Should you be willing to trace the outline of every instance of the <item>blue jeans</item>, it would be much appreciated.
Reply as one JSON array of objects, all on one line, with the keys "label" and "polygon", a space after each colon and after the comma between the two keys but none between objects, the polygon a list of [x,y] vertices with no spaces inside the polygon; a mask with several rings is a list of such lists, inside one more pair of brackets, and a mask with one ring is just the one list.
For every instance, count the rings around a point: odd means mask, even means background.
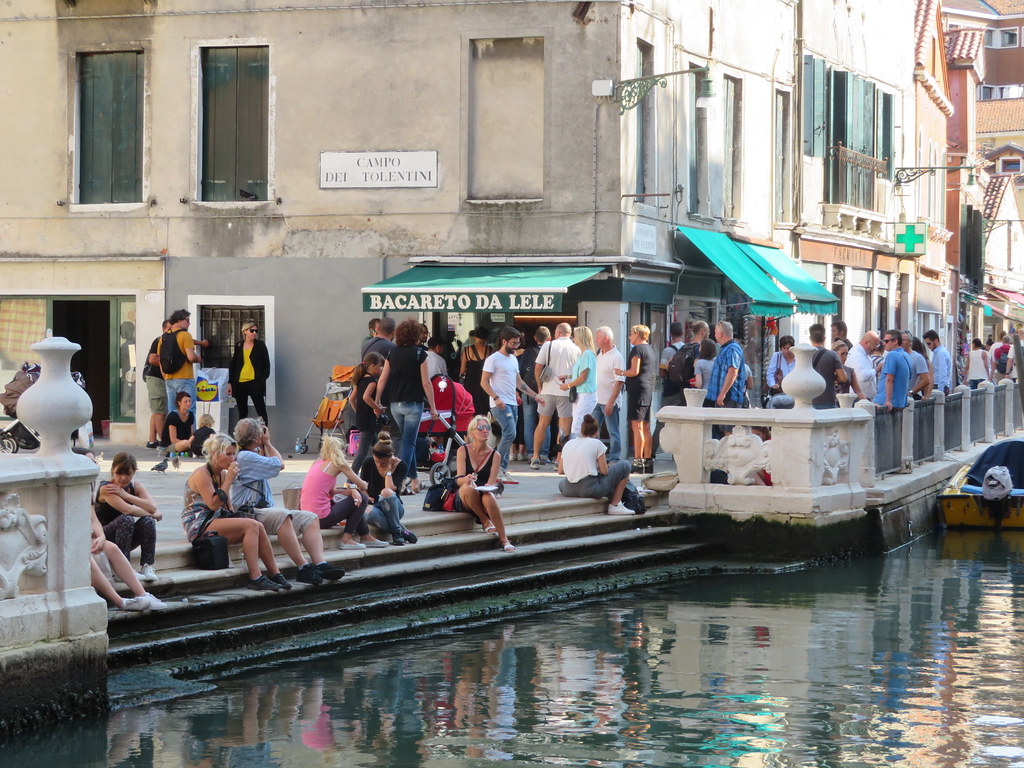
[{"label": "blue jeans", "polygon": [[423,412],[422,402],[391,402],[390,407],[391,415],[395,423],[395,433],[391,436],[397,443],[395,451],[399,459],[405,462],[407,470],[407,477],[414,480],[417,476],[416,467],[416,442]]},{"label": "blue jeans", "polygon": [[398,494],[385,498],[378,497],[376,502],[366,515],[367,522],[385,532],[393,535],[400,532],[403,528],[401,521],[405,513],[404,507]]},{"label": "blue jeans", "polygon": [[[620,417],[620,407],[617,401],[613,408],[612,414],[607,424],[609,437],[609,444],[608,461],[616,461],[622,459],[622,439],[620,431],[621,426]],[[604,405],[598,404],[593,413],[594,418],[598,421],[599,426],[604,425],[606,421]]]},{"label": "blue jeans", "polygon": [[168,402],[168,413],[177,410],[175,399],[177,393],[183,391],[188,393],[191,398],[192,403],[189,411],[195,415],[196,409],[196,382],[194,378],[187,378],[185,379],[165,379],[165,385]]},{"label": "blue jeans", "polygon": [[[538,421],[538,408],[536,400],[532,397],[525,395],[523,396],[522,415],[524,422],[524,437],[528,455],[532,457],[535,453],[533,444],[534,436]],[[547,457],[550,447],[550,429],[545,434],[542,450],[536,453],[540,456]]]},{"label": "blue jeans", "polygon": [[507,471],[509,462],[510,450],[515,438],[517,415],[518,409],[514,406],[506,405],[502,408],[492,407],[490,412],[495,421],[499,424],[502,432],[497,448],[501,461],[501,471]]}]

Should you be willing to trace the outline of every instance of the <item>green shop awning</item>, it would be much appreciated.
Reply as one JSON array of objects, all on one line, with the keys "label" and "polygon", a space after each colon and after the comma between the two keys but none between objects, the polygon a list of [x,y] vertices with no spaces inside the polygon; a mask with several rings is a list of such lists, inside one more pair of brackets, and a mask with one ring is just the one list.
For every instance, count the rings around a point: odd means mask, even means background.
[{"label": "green shop awning", "polygon": [[838,299],[779,249],[741,242],[735,242],[736,246],[764,271],[780,283],[784,288],[795,296],[797,305],[797,312],[815,314],[831,315],[838,313]]},{"label": "green shop awning", "polygon": [[978,297],[964,291],[963,293],[964,298],[968,301],[982,307],[984,317],[991,317],[993,314],[993,308],[991,304],[982,298]]},{"label": "green shop awning", "polygon": [[455,312],[516,311],[561,311],[563,298],[570,286],[584,281],[603,271],[601,266],[524,266],[520,265],[460,266],[419,265],[363,289],[363,311],[451,311]]},{"label": "green shop awning", "polygon": [[795,309],[793,300],[785,294],[745,252],[738,248],[736,243],[723,233],[714,232],[679,226],[678,230],[688,239],[725,275],[751,300],[751,313],[758,316],[782,317],[794,314]]}]

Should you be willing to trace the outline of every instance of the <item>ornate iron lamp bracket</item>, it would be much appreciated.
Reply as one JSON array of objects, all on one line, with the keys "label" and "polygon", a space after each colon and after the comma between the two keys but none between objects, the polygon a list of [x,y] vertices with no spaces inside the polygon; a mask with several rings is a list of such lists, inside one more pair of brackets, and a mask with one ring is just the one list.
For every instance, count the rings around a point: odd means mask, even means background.
[{"label": "ornate iron lamp bracket", "polygon": [[[612,97],[613,101],[619,104],[620,114],[639,105],[646,95],[657,86],[667,88],[667,78],[673,76],[687,74],[709,73],[709,67],[704,66],[667,73],[631,79],[622,81],[616,86]],[[705,88],[702,95],[707,96],[713,95],[713,91],[709,88]]]}]

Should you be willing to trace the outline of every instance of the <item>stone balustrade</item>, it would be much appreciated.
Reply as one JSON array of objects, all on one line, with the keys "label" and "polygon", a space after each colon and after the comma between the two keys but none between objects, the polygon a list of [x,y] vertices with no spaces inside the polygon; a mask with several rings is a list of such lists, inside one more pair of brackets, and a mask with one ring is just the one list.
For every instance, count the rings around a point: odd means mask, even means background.
[{"label": "stone balustrade", "polygon": [[11,733],[37,725],[41,719],[62,719],[79,714],[102,711],[106,706],[107,607],[90,584],[91,490],[97,474],[96,463],[70,450],[70,434],[91,416],[91,401],[70,377],[70,358],[81,347],[62,338],[51,338],[33,345],[43,368],[39,380],[20,397],[17,408],[20,420],[39,433],[41,446],[37,454],[0,454],[0,667],[3,671],[4,704],[0,709],[0,733]]}]

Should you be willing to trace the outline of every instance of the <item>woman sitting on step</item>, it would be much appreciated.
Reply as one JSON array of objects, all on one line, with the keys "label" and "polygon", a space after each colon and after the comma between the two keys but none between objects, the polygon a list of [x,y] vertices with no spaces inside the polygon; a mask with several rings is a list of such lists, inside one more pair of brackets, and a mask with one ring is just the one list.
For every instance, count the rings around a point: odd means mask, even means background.
[{"label": "woman sitting on step", "polygon": [[158,510],[155,502],[141,483],[135,479],[137,464],[135,457],[128,452],[120,452],[114,456],[111,466],[111,481],[100,481],[94,504],[94,511],[102,526],[105,537],[117,545],[126,558],[130,558],[131,551],[137,547],[141,549],[139,575],[143,581],[151,582],[157,579],[154,569],[156,536],[156,522],[162,520],[162,515]]},{"label": "woman sitting on step", "polygon": [[457,482],[459,489],[454,510],[473,513],[483,526],[485,533],[496,533],[505,552],[514,552],[515,548],[509,541],[497,499],[502,490],[498,478],[500,466],[500,457],[490,445],[491,428],[486,416],[476,415],[469,422],[466,435],[466,444],[457,450]]},{"label": "woman sitting on step", "polygon": [[[252,517],[222,517],[222,513],[235,514],[230,502],[231,487],[237,478],[240,470],[237,460],[237,443],[228,434],[216,433],[203,444],[208,461],[193,472],[185,484],[182,524],[189,543],[201,535],[216,533],[226,538],[229,544],[240,544],[249,576],[248,588],[257,591],[278,591],[284,589],[287,582],[276,563],[271,542],[264,526]],[[260,573],[259,560],[264,563],[271,578]]]},{"label": "woman sitting on step", "polygon": [[559,489],[563,496],[599,499],[609,497],[608,515],[633,515],[634,511],[622,504],[623,493],[629,480],[631,466],[625,461],[614,461],[609,465],[606,458],[607,447],[597,438],[600,426],[592,415],[583,416],[581,431],[582,437],[572,439],[565,444],[558,458],[558,471],[566,477],[559,483]]},{"label": "woman sitting on step", "polygon": [[[167,604],[145,591],[126,557],[115,543],[107,540],[99,520],[94,511],[91,515],[91,538],[90,555],[91,584],[99,595],[121,610],[139,612],[147,610],[161,610],[167,608]],[[125,598],[119,595],[97,560],[97,556],[101,553],[105,555],[112,571],[133,593],[133,597]]]},{"label": "woman sitting on step", "polygon": [[391,546],[400,546],[416,543],[418,539],[416,535],[404,527],[401,521],[405,514],[404,506],[398,493],[407,475],[406,463],[395,456],[390,433],[383,431],[378,434],[378,438],[371,451],[371,460],[363,463],[359,475],[366,484],[366,492],[372,507],[367,516],[368,522],[391,536]]},{"label": "woman sitting on step", "polygon": [[[323,437],[318,460],[314,461],[307,473],[302,486],[300,508],[316,514],[319,519],[319,526],[322,530],[343,524],[340,550],[360,550],[368,547],[377,548],[387,547],[387,543],[376,538],[370,532],[365,517],[368,501],[367,490],[368,484],[356,474],[345,458],[344,445],[340,438],[331,435]],[[338,480],[343,477],[341,486]]]}]

